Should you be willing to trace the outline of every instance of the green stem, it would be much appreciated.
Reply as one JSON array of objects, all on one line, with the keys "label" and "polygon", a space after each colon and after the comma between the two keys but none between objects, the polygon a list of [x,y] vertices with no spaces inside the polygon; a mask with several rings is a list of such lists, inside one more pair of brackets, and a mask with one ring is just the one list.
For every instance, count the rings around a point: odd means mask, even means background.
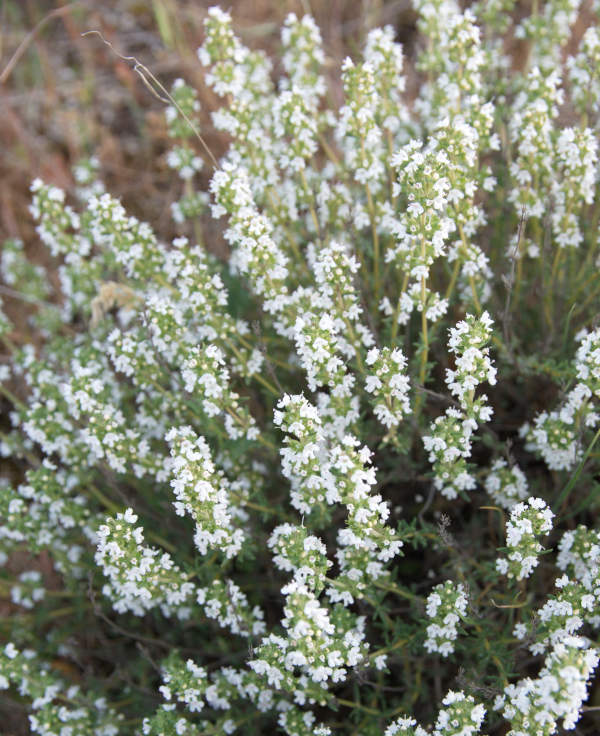
[{"label": "green stem", "polygon": [[[203,246],[203,242],[201,225],[197,217],[194,217],[192,225],[193,226],[194,236],[197,244]],[[190,179],[186,179],[184,185],[184,191],[186,196],[191,197],[194,193],[194,189],[192,183]]]},{"label": "green stem", "polygon": [[591,442],[579,463],[575,472],[571,477],[565,486],[554,505],[555,512],[558,516],[561,508],[565,503],[578,480],[583,470],[584,466],[594,447],[597,441],[600,437],[600,428],[594,436]]},{"label": "green stem", "polygon": [[393,584],[386,584],[377,580],[376,579],[373,583],[375,587],[382,589],[395,594],[401,597],[411,600],[418,601],[423,600],[420,596],[403,589]]},{"label": "green stem", "polygon": [[459,273],[460,269],[460,262],[459,258],[456,258],[453,269],[451,277],[450,282],[446,291],[445,297],[449,302],[453,293]]},{"label": "green stem", "polygon": [[428,329],[425,305],[426,289],[426,282],[424,277],[421,278],[421,299],[422,305],[421,318],[421,322],[423,341],[423,347],[421,357],[419,376],[419,381],[422,386],[425,386],[426,369],[427,363],[429,346],[428,339]]},{"label": "green stem", "polygon": [[318,240],[321,240],[319,223],[318,218],[316,212],[314,208],[313,201],[314,197],[308,185],[304,171],[300,169],[300,176],[305,195],[309,203],[309,209],[312,221],[316,232],[316,236]]},{"label": "green stem", "polygon": [[544,312],[548,326],[551,327],[553,321],[552,319],[553,307],[554,283],[555,281],[559,263],[562,255],[563,249],[557,246],[555,253],[549,282],[544,289]]},{"label": "green stem", "polygon": [[279,516],[280,518],[285,519],[287,518],[285,514],[281,513],[278,508],[272,507],[267,507],[247,500],[238,494],[231,492],[231,495],[237,499],[241,504],[246,507],[266,514]]},{"label": "green stem", "polygon": [[404,277],[402,285],[398,299],[396,308],[393,315],[393,318],[391,334],[391,341],[392,345],[394,344],[397,336],[398,328],[398,321],[401,305],[401,300],[402,296],[406,290],[408,283],[409,276],[407,272]]},{"label": "green stem", "polygon": [[378,710],[364,706],[359,703],[354,702],[339,698],[336,698],[336,702],[340,704],[340,705],[344,705],[350,708],[362,710],[370,714],[380,716],[381,712]]},{"label": "green stem", "polygon": [[322,133],[318,133],[317,137],[326,155],[335,166],[339,169],[340,167],[340,162],[335,153],[325,138]]},{"label": "green stem", "polygon": [[6,385],[0,383],[0,392],[16,407],[22,412],[26,412],[28,408],[10,389],[8,389]]},{"label": "green stem", "polygon": [[375,307],[378,308],[380,290],[381,286],[380,281],[380,247],[373,199],[369,185],[367,183],[365,187],[366,190],[367,200],[372,233],[373,247],[374,273],[374,287]]},{"label": "green stem", "polygon": [[[257,380],[275,396],[280,397],[280,392],[272,384],[259,373],[252,374],[252,378]],[[224,338],[224,342],[231,350],[239,361],[243,364],[245,362],[241,353],[236,347],[230,339]]]}]

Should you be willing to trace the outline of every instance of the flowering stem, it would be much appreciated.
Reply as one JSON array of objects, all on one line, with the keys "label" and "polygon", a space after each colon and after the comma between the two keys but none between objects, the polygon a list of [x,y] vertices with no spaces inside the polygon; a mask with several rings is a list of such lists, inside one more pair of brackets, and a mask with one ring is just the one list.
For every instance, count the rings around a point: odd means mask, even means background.
[{"label": "flowering stem", "polygon": [[474,279],[472,275],[467,278],[469,278],[469,282],[471,289],[474,304],[476,311],[479,316],[481,315],[482,311],[478,296]]},{"label": "flowering stem", "polygon": [[278,516],[283,519],[287,519],[287,516],[278,509],[274,507],[269,507],[258,504],[247,500],[242,496],[234,492],[229,491],[231,495],[235,498],[244,506],[260,512],[265,514],[274,515]]},{"label": "flowering stem", "polygon": [[[395,207],[396,202],[396,198],[394,194],[394,172],[392,168],[389,168],[388,171],[389,185],[390,197],[390,202],[392,203],[392,207]],[[386,138],[388,149],[388,161],[391,161],[393,154],[393,139],[392,132],[388,129],[386,129]]]},{"label": "flowering stem", "polygon": [[[88,487],[90,491],[103,506],[113,514],[115,514],[121,511],[121,506],[110,499],[95,486],[90,484]],[[146,529],[145,532],[148,538],[151,539],[172,553],[175,553],[176,547],[170,543],[161,536],[149,529]]]},{"label": "flowering stem", "polygon": [[[280,393],[270,382],[259,373],[252,374],[252,378],[256,379],[275,396],[279,397]],[[232,341],[228,339],[224,339],[224,343],[228,346],[240,362],[241,363],[245,362],[241,354]]]},{"label": "flowering stem", "polygon": [[356,357],[357,367],[361,374],[366,376],[367,374],[361,354],[360,345],[360,341],[353,326],[346,316],[344,316],[343,319],[346,326],[349,330],[355,352]]},{"label": "flowering stem", "polygon": [[412,600],[419,601],[423,600],[422,597],[410,592],[403,589],[393,584],[386,584],[375,579],[374,584],[375,586],[382,589],[393,593],[401,597],[406,598]]},{"label": "flowering stem", "polygon": [[[469,275],[468,279],[472,294],[474,305],[478,315],[481,315],[481,306],[478,297],[473,275]],[[455,264],[449,289],[450,293],[451,293],[454,287],[456,279],[458,275],[459,265],[459,260],[457,257]],[[466,257],[466,253],[468,245],[467,240],[462,226],[459,222],[458,228],[461,239],[464,252]]]},{"label": "flowering stem", "polygon": [[380,250],[374,204],[370,188],[367,183],[365,186],[372,232],[374,269],[374,292],[375,304],[378,306],[380,289]]},{"label": "flowering stem", "polygon": [[421,359],[419,375],[419,383],[424,386],[425,384],[429,344],[428,343],[428,328],[425,304],[426,298],[426,281],[425,277],[421,277],[421,304],[422,308],[421,315],[421,321],[423,345],[421,355]]},{"label": "flowering stem", "polygon": [[[203,246],[202,230],[200,223],[196,217],[194,217],[193,222],[193,226],[194,236],[197,244]],[[187,197],[194,195],[194,190],[190,179],[186,179],[184,182],[184,191]]]},{"label": "flowering stem", "polygon": [[[321,144],[322,148],[326,155],[330,160],[336,167],[338,169],[340,169],[340,162],[334,151],[327,141],[322,133],[317,133],[317,138]],[[345,175],[344,171],[340,172]]]},{"label": "flowering stem", "polygon": [[559,247],[556,250],[554,258],[549,282],[544,289],[544,312],[548,326],[552,327],[552,315],[553,289],[559,263],[563,249]]},{"label": "flowering stem", "polygon": [[[14,354],[17,350],[17,346],[16,345],[8,336],[4,335],[1,339],[7,347],[10,353]],[[0,290],[0,291],[5,290],[3,286]]]},{"label": "flowering stem", "polygon": [[397,649],[410,642],[413,637],[403,638],[399,639],[390,646],[382,648],[376,651],[371,653],[369,656],[370,659],[374,659],[381,655],[386,654]]},{"label": "flowering stem", "polygon": [[[590,292],[582,304],[578,308],[575,313],[578,314],[585,310],[589,303],[595,300],[600,292],[600,287]],[[597,275],[594,276],[597,278]]]},{"label": "flowering stem", "polygon": [[449,302],[453,293],[457,279],[459,274],[460,266],[460,262],[458,258],[454,261],[454,265],[450,281],[446,291],[445,297]]},{"label": "flowering stem", "polygon": [[[289,229],[281,222],[279,217],[277,217],[278,224],[282,227],[288,241],[291,250],[296,259],[297,263],[302,265],[305,269],[304,259],[303,259],[297,243]],[[268,188],[266,191],[267,196],[273,212],[277,215],[278,208],[281,209],[281,201],[277,193],[272,188]],[[278,201],[276,206],[274,200]]]},{"label": "flowering stem", "polygon": [[353,709],[359,709],[373,715],[380,715],[380,711],[375,709],[364,706],[359,703],[354,702],[339,698],[336,698],[335,701],[341,705],[344,705]]},{"label": "flowering stem", "polygon": [[303,189],[306,197],[309,204],[309,209],[310,213],[316,233],[316,237],[320,240],[321,238],[320,233],[320,229],[318,219],[316,212],[314,208],[313,201],[314,197],[310,189],[305,175],[304,170],[301,169],[299,173],[301,178]]},{"label": "flowering stem", "polygon": [[0,383],[0,392],[16,407],[22,412],[25,413],[27,410],[27,406],[9,389],[5,385]]},{"label": "flowering stem", "polygon": [[393,317],[392,327],[391,334],[391,343],[394,344],[395,342],[398,330],[398,320],[401,307],[401,300],[402,296],[406,290],[408,283],[408,273],[406,273],[404,277],[402,285],[398,299],[396,308]]}]

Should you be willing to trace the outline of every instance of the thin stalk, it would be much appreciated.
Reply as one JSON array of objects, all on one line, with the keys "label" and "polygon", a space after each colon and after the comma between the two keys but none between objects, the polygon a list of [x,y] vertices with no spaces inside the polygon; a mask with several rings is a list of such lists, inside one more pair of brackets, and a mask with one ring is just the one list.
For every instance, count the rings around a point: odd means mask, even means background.
[{"label": "thin stalk", "polygon": [[395,650],[406,644],[410,641],[412,637],[399,639],[395,642],[389,647],[385,647],[378,650],[374,652],[369,655],[369,659],[374,659],[383,654],[385,654]]},{"label": "thin stalk", "polygon": [[600,293],[600,287],[589,293],[585,300],[577,309],[575,313],[580,314],[589,304],[591,302],[595,301]]},{"label": "thin stalk", "polygon": [[[257,380],[264,386],[275,396],[279,397],[280,393],[270,382],[258,373],[252,375],[252,378],[255,378]],[[224,342],[231,350],[237,358],[243,365],[244,362],[243,357],[231,340],[225,338]]]},{"label": "thin stalk", "polygon": [[0,384],[0,392],[16,407],[22,412],[26,412],[28,407],[9,389],[4,384]]},{"label": "thin stalk", "polygon": [[[290,365],[274,358],[270,356],[268,357],[269,362],[278,367],[288,370],[290,370]],[[252,351],[256,345],[253,345],[240,334],[239,333],[235,336],[243,346]],[[267,336],[260,336],[266,343],[271,339]]]},{"label": "thin stalk", "polygon": [[549,282],[544,289],[544,312],[548,326],[552,327],[553,299],[553,289],[556,276],[563,249],[557,246],[555,253]]},{"label": "thin stalk", "polygon": [[336,698],[336,702],[340,704],[340,705],[344,705],[353,709],[357,709],[362,710],[370,714],[380,716],[381,714],[380,710],[373,709],[355,702],[339,698]]},{"label": "thin stalk", "polygon": [[336,167],[336,168],[340,168],[340,162],[335,153],[325,138],[322,133],[317,133],[317,138],[321,144],[322,148],[326,155],[330,160]]},{"label": "thin stalk", "polygon": [[425,277],[421,277],[421,299],[422,305],[421,318],[421,322],[423,341],[423,347],[421,355],[421,359],[419,375],[419,382],[423,387],[425,384],[426,370],[429,346],[428,339],[428,329],[425,305],[426,289],[426,282]]},{"label": "thin stalk", "polygon": [[[394,194],[394,171],[390,166],[389,173],[389,178],[390,200],[392,207],[395,207],[396,202],[396,198]],[[386,137],[388,149],[388,162],[391,161],[393,154],[393,137],[391,131],[388,129],[386,129]]]},{"label": "thin stalk", "polygon": [[468,278],[472,294],[474,304],[476,312],[480,317],[482,310],[477,293],[476,287],[473,276],[471,274]]},{"label": "thin stalk", "polygon": [[[230,407],[225,407],[226,412],[238,425],[244,429],[246,428],[246,424],[242,418]],[[272,450],[272,451],[276,451],[278,449],[272,443],[267,440],[259,433],[256,439],[260,443]]]},{"label": "thin stalk", "polygon": [[393,319],[391,335],[391,343],[394,344],[397,336],[398,328],[398,319],[400,311],[401,305],[401,300],[402,296],[406,290],[408,283],[409,276],[407,272],[404,277],[401,289],[396,308],[393,315]]},{"label": "thin stalk", "polygon": [[283,519],[288,518],[283,514],[277,509],[272,507],[267,507],[247,500],[235,493],[231,493],[231,495],[238,499],[243,506],[266,514],[278,516]]},{"label": "thin stalk", "polygon": [[374,275],[374,288],[375,304],[377,308],[379,301],[379,297],[381,285],[380,282],[380,248],[374,204],[370,188],[367,183],[365,187],[370,220],[371,224],[373,247]]},{"label": "thin stalk", "polygon": [[[481,308],[474,280],[473,275],[469,275],[468,279],[472,294],[474,305],[478,315],[481,315]],[[461,239],[462,245],[465,251],[465,256],[468,245],[467,240],[462,225],[458,223],[458,228]],[[453,275],[454,280],[451,284],[453,289],[454,288],[456,268],[460,260],[457,258]]]},{"label": "thin stalk", "polygon": [[575,472],[571,477],[560,494],[554,506],[555,510],[555,514],[559,512],[561,508],[567,500],[570,494],[578,480],[583,470],[584,466],[592,451],[597,441],[600,437],[600,428],[594,436],[590,444],[586,450],[577,467]]},{"label": "thin stalk", "polygon": [[319,223],[317,215],[314,206],[313,201],[314,197],[308,185],[304,171],[305,170],[300,170],[300,176],[304,192],[309,202],[309,210],[315,229],[317,238],[321,240]]},{"label": "thin stalk", "polygon": [[405,590],[393,584],[386,584],[377,580],[376,579],[373,583],[375,586],[383,590],[386,590],[395,594],[401,597],[411,600],[418,601],[423,600],[420,596]]},{"label": "thin stalk", "polygon": [[[194,236],[197,244],[203,246],[202,232],[200,223],[196,217],[194,217],[192,225],[193,225]],[[185,194],[189,197],[194,194],[194,190],[190,179],[186,179],[184,183],[184,190]]]},{"label": "thin stalk", "polygon": [[281,227],[285,234],[291,249],[298,263],[304,265],[304,261],[301,255],[297,242],[287,227],[282,223],[277,215],[278,209],[281,209],[281,200],[276,192],[273,188],[269,187],[266,191],[270,206],[277,217],[279,227]]},{"label": "thin stalk", "polygon": [[450,282],[446,291],[445,298],[449,301],[453,293],[459,273],[460,269],[460,262],[458,258],[454,261],[454,265],[451,277]]}]

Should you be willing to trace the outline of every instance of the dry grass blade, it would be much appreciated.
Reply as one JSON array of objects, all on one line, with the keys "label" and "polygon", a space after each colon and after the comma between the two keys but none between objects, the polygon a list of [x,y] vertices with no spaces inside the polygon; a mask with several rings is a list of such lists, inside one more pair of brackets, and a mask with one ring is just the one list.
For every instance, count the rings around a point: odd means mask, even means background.
[{"label": "dry grass blade", "polygon": [[121,60],[133,63],[133,69],[140,77],[145,85],[153,95],[163,103],[173,105],[189,126],[200,142],[215,168],[218,168],[218,162],[197,128],[163,85],[149,69],[134,56],[127,56],[120,54],[108,40],[98,30],[91,30],[80,34],[84,37],[91,35],[97,35],[101,38],[102,42],[108,46],[114,54],[118,56]]},{"label": "dry grass blade", "polygon": [[35,39],[37,35],[48,22],[55,18],[63,16],[71,12],[73,8],[82,4],[82,0],[76,0],[73,3],[53,10],[43,17],[37,24],[23,39],[0,75],[0,85],[5,84],[14,69],[23,55]]}]

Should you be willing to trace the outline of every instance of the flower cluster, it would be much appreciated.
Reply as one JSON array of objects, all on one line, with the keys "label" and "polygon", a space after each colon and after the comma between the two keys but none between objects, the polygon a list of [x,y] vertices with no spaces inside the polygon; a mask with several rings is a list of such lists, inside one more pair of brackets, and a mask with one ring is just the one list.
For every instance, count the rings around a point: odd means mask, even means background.
[{"label": "flower cluster", "polygon": [[[325,81],[320,71],[325,61],[320,30],[311,16],[305,15],[300,19],[293,13],[289,13],[285,20],[281,32],[281,38],[284,49],[282,57],[282,62],[289,79],[289,83],[305,91],[312,99],[316,100],[326,92]],[[284,78],[282,84],[285,89],[287,80]]]},{"label": "flower cluster", "polygon": [[36,570],[32,570],[21,573],[18,578],[19,583],[11,588],[11,598],[12,602],[27,609],[33,609],[36,603],[43,600],[46,592],[44,587],[40,584],[42,580],[42,576],[40,572]]},{"label": "flower cluster", "polygon": [[510,510],[515,504],[525,500],[528,496],[528,489],[527,478],[519,466],[515,464],[509,465],[507,461],[501,458],[497,458],[493,463],[485,480],[485,489],[492,499],[502,507]]},{"label": "flower cluster", "polygon": [[207,417],[222,417],[228,435],[234,439],[241,437],[255,439],[259,434],[253,417],[240,402],[240,396],[229,388],[229,372],[226,366],[225,357],[222,351],[216,345],[209,345],[204,348],[194,348],[190,350],[187,358],[181,367],[181,374],[187,392],[198,394],[202,404],[202,409]]},{"label": "flower cluster", "polygon": [[515,30],[517,38],[526,38],[531,40],[530,63],[537,65],[544,73],[555,68],[560,58],[561,49],[568,41],[571,27],[576,20],[581,0],[551,0],[541,9],[535,13],[525,17]]},{"label": "flower cluster", "polygon": [[533,428],[527,423],[521,428],[521,433],[528,441],[528,447],[541,455],[551,470],[571,469],[582,455],[580,436],[585,429],[596,427],[600,421],[600,415],[595,409],[594,400],[600,399],[600,329],[589,332],[585,330],[577,336],[581,344],[577,351],[574,368],[575,376],[578,380],[574,388],[569,391],[558,409],[539,413],[535,418]]},{"label": "flower cluster", "polygon": [[247,103],[252,93],[265,92],[268,84],[268,68],[261,54],[251,52],[238,41],[231,28],[231,16],[214,5],[209,9],[204,28],[206,36],[204,43],[198,50],[198,56],[202,66],[211,68],[206,74],[206,81],[218,95],[223,97],[228,95]]},{"label": "flower cluster", "polygon": [[487,345],[490,340],[492,322],[488,313],[484,312],[479,319],[469,314],[465,321],[459,322],[455,328],[451,328],[448,344],[449,351],[455,355],[455,369],[446,369],[446,383],[451,393],[458,398],[461,407],[468,416],[480,421],[489,421],[491,414],[491,408],[484,405],[487,397],[484,395],[474,401],[474,393],[479,384],[486,381],[491,385],[496,384],[496,370],[489,357],[489,349]]},{"label": "flower cluster", "polygon": [[321,604],[314,594],[303,584],[294,580],[281,589],[286,598],[282,625],[287,633],[285,638],[271,634],[264,638],[256,653],[256,658],[249,662],[251,669],[266,680],[269,686],[294,692],[298,687],[294,673],[298,667],[319,688],[326,687],[329,682],[335,683],[344,681],[348,674],[348,668],[353,668],[364,660],[368,646],[365,641],[364,617],[357,617],[339,605],[331,609]]},{"label": "flower cluster", "polygon": [[429,652],[437,652],[445,658],[455,651],[455,641],[458,635],[458,625],[460,621],[466,614],[468,602],[466,592],[462,584],[455,585],[450,580],[444,583],[437,585],[427,598],[426,614],[434,622],[427,626],[427,638],[424,644],[425,649]]},{"label": "flower cluster", "polygon": [[545,660],[544,665],[537,678],[526,678],[506,687],[503,695],[496,697],[495,709],[502,709],[502,713],[512,726],[508,736],[518,736],[522,734],[551,734],[556,732],[558,719],[563,719],[563,728],[572,729],[579,718],[580,710],[587,693],[587,683],[598,664],[598,654],[596,650],[587,647],[583,639],[576,637],[565,637],[562,642],[556,644]]},{"label": "flower cluster", "polygon": [[236,248],[232,256],[231,265],[241,273],[248,275],[253,289],[257,295],[263,296],[265,309],[269,312],[276,313],[284,308],[288,291],[285,284],[287,273],[287,258],[272,238],[273,226],[267,217],[259,212],[253,198],[247,173],[233,164],[226,164],[212,176],[210,187],[216,203],[212,207],[213,216],[218,217],[228,212],[231,217],[226,237]]},{"label": "flower cluster", "polygon": [[399,347],[392,350],[387,346],[381,350],[373,347],[367,354],[366,363],[370,368],[370,375],[366,378],[365,389],[373,398],[373,407],[376,418],[388,429],[397,426],[407,414],[411,412],[409,397],[409,379],[404,371],[408,362]]},{"label": "flower cluster", "polygon": [[370,196],[381,188],[385,168],[382,160],[384,148],[381,128],[377,124],[377,102],[378,98],[375,80],[375,70],[367,61],[356,66],[350,58],[346,58],[342,66],[342,80],[344,87],[346,104],[341,109],[339,115],[339,124],[337,133],[345,148],[346,160],[353,171],[356,181],[365,186]]},{"label": "flower cluster", "polygon": [[42,736],[53,736],[53,734],[78,734],[93,733],[99,736],[116,736],[121,730],[122,717],[108,706],[105,698],[90,692],[82,692],[79,685],[68,683],[56,675],[56,668],[47,662],[41,661],[33,650],[29,649],[20,650],[10,641],[0,652],[0,690],[5,690],[12,684],[17,684],[20,694],[32,700],[32,713],[29,717],[30,732]]},{"label": "flower cluster", "polygon": [[235,557],[240,550],[245,536],[241,529],[233,527],[229,505],[229,495],[224,475],[218,472],[211,457],[210,450],[204,437],[196,437],[191,427],[171,428],[165,439],[171,444],[171,450],[173,479],[171,485],[177,500],[174,505],[176,513],[181,516],[187,513],[194,519],[196,526],[194,541],[200,553],[205,555],[209,549],[221,549],[227,558]]},{"label": "flower cluster", "polygon": [[512,506],[510,519],[506,525],[507,556],[496,560],[496,569],[507,577],[519,580],[529,577],[539,562],[538,557],[543,548],[537,538],[548,533],[552,528],[553,513],[540,498],[531,497],[525,502]]},{"label": "flower cluster", "polygon": [[[511,201],[520,210],[524,209],[528,217],[539,218],[543,215],[553,175],[553,121],[558,113],[558,106],[564,101],[564,93],[560,85],[560,76],[556,70],[544,75],[538,67],[534,66],[528,76],[522,92],[517,96],[510,128],[512,141],[515,147],[516,155],[510,167],[510,172],[515,184],[509,195]],[[536,244],[538,256],[541,243]]]},{"label": "flower cluster", "polygon": [[592,26],[585,31],[577,54],[568,58],[567,63],[573,99],[578,108],[585,114],[597,114],[600,97],[600,79],[597,71],[600,60],[600,41],[597,28]]},{"label": "flower cluster", "polygon": [[327,550],[322,541],[314,535],[309,535],[306,529],[287,523],[275,528],[268,542],[269,547],[274,551],[273,563],[281,570],[288,572],[293,572],[294,578],[319,595],[324,586],[327,571],[333,564],[327,558]]},{"label": "flower cluster", "polygon": [[[190,659],[184,662],[178,652],[172,652],[161,664],[161,676],[164,684],[159,688],[161,694],[166,701],[153,719],[146,720],[144,733],[153,733],[152,728],[156,728],[164,714],[171,712],[174,718],[174,733],[189,733],[183,728],[194,728],[193,724],[181,716],[181,712],[174,709],[175,703],[179,704],[192,716],[206,709],[210,709],[224,713],[219,722],[224,733],[233,733],[236,728],[236,701],[242,701],[241,707],[247,706],[247,700],[256,705],[263,711],[273,707],[273,693],[266,690],[260,691],[257,685],[257,677],[250,672],[242,672],[230,667],[224,667],[210,673]],[[209,723],[205,722],[205,727],[209,727]]]},{"label": "flower cluster", "polygon": [[98,529],[98,544],[95,560],[108,580],[102,592],[112,600],[115,610],[119,612],[129,611],[139,616],[159,605],[166,616],[176,612],[180,618],[188,618],[191,613],[190,601],[195,592],[195,586],[173,561],[169,554],[144,545],[143,528],[134,526],[138,517],[130,508],[123,513],[118,513],[114,519],[110,519]]},{"label": "flower cluster", "polygon": [[[582,524],[574,530],[565,532],[560,542],[557,567],[564,572],[555,582],[556,592],[550,595],[547,600],[536,613],[535,637],[529,647],[533,654],[541,654],[562,641],[567,637],[575,634],[587,623],[597,629],[600,625],[600,617],[598,613],[598,601],[600,594],[600,582],[598,532],[590,530]],[[514,634],[520,639],[531,637],[534,632],[533,622],[517,624]]]},{"label": "flower cluster", "polygon": [[460,410],[450,406],[443,416],[437,417],[431,425],[431,434],[423,436],[424,446],[434,467],[434,484],[446,498],[456,498],[459,493],[473,489],[477,483],[468,468],[467,461],[471,454],[471,437],[479,421],[489,421],[493,411],[486,403],[487,395],[475,398],[475,390],[480,383],[486,380],[492,384],[496,383],[496,370],[489,357],[489,349],[486,345],[491,335],[491,321],[486,311],[480,318],[469,315],[454,328],[450,329],[449,349],[455,356],[455,369],[446,369],[446,383],[449,389],[459,400]]},{"label": "flower cluster", "polygon": [[440,709],[433,732],[427,731],[419,725],[415,719],[407,717],[400,717],[386,728],[383,736],[396,736],[401,733],[410,736],[427,736],[431,733],[435,736],[442,736],[452,734],[464,734],[464,736],[473,736],[479,732],[485,716],[485,707],[481,704],[475,704],[475,699],[461,691],[449,691],[441,702],[445,707]]}]

